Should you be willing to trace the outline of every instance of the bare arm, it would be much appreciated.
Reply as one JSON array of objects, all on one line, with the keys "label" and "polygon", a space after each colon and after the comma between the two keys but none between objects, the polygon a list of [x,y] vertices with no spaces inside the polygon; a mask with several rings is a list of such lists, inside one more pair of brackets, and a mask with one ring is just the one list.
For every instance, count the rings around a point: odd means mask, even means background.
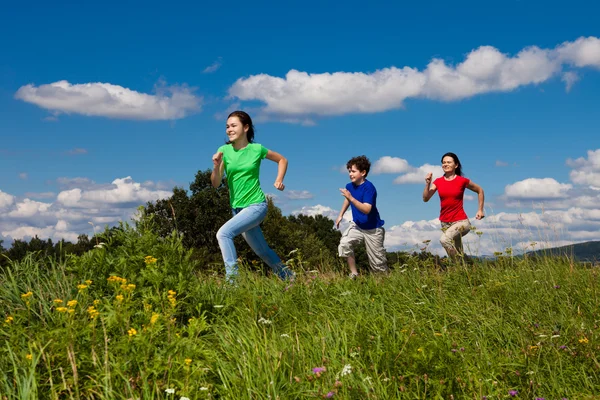
[{"label": "bare arm", "polygon": [[269,150],[266,156],[266,158],[277,163],[278,165],[278,171],[276,179],[274,185],[278,190],[283,191],[285,187],[283,183],[284,178],[287,170],[288,164],[288,160],[280,154],[276,152]]},{"label": "bare arm", "polygon": [[335,223],[337,228],[339,228],[340,223],[343,218],[343,216],[346,212],[350,204],[348,200],[349,199],[345,199],[343,203],[342,207],[338,216]]},{"label": "bare arm", "polygon": [[372,209],[372,205],[368,203],[363,203],[357,200],[352,196],[348,190],[344,188],[345,189],[339,189],[341,193],[346,199],[349,203],[350,204],[354,205],[359,211],[365,214],[369,214],[370,213]]},{"label": "bare arm", "polygon": [[475,219],[479,220],[485,217],[484,210],[484,192],[482,188],[478,185],[471,181],[468,183],[467,188],[474,192],[478,194],[478,209]]},{"label": "bare arm", "polygon": [[437,189],[436,185],[432,183],[432,173],[428,173],[425,179],[426,182],[425,187],[423,193],[423,201],[427,203],[430,199],[435,193]]},{"label": "bare arm", "polygon": [[212,186],[216,188],[220,186],[222,180],[224,168],[223,157],[223,152],[217,152],[212,156],[213,164],[213,169],[211,173],[211,182]]}]

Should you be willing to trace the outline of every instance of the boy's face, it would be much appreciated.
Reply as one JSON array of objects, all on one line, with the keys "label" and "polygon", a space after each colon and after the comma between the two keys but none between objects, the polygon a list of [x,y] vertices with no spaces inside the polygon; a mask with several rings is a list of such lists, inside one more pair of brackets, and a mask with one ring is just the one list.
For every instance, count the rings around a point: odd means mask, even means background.
[{"label": "boy's face", "polygon": [[359,171],[355,165],[352,165],[348,170],[350,181],[355,184],[360,184],[364,181],[366,173],[366,171]]}]

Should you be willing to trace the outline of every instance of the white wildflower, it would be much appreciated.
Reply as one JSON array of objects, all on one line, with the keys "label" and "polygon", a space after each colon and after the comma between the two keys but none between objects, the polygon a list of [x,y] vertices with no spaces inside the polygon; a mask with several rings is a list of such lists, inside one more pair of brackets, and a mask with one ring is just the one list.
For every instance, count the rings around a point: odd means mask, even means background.
[{"label": "white wildflower", "polygon": [[345,376],[351,374],[352,372],[352,366],[350,364],[346,364],[343,368],[341,372],[340,373],[341,376]]},{"label": "white wildflower", "polygon": [[105,244],[104,242],[101,242],[95,245],[94,244],[94,248],[103,248]]},{"label": "white wildflower", "polygon": [[200,387],[199,390],[202,391],[207,391],[210,390],[206,387]]},{"label": "white wildflower", "polygon": [[169,388],[164,391],[168,394],[173,394],[175,393],[175,389],[171,388]]},{"label": "white wildflower", "polygon": [[359,356],[359,353],[357,352],[353,352],[349,354],[351,355],[350,356],[354,358]]},{"label": "white wildflower", "polygon": [[282,337],[289,338],[290,337],[289,334],[284,334],[286,333],[280,335],[280,337]]},{"label": "white wildflower", "polygon": [[339,295],[343,296],[347,296],[352,294],[352,292],[350,291],[347,291],[343,292]]},{"label": "white wildflower", "polygon": [[262,316],[258,321],[258,323],[261,323],[265,325],[269,325],[272,324],[272,321],[264,318]]},{"label": "white wildflower", "polygon": [[213,305],[213,308],[222,308],[225,306],[223,305]]}]

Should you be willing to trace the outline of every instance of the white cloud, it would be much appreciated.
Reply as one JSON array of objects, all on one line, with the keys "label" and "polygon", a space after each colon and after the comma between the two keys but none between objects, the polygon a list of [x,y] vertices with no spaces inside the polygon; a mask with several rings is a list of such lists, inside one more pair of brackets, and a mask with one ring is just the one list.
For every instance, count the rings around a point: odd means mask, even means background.
[{"label": "white cloud", "polygon": [[[238,79],[229,89],[229,97],[242,101],[259,101],[264,103],[262,113],[293,122],[302,120],[309,115],[324,116],[341,115],[351,113],[372,113],[401,108],[406,98],[425,98],[444,101],[453,101],[491,92],[508,92],[523,86],[543,83],[561,73],[564,63],[578,68],[591,66],[600,68],[600,40],[595,37],[582,38],[572,42],[566,42],[553,49],[542,49],[535,46],[525,48],[512,57],[491,46],[482,46],[470,52],[462,63],[453,66],[440,59],[433,59],[423,71],[409,67],[388,67],[370,73],[356,72],[340,72],[313,74],[292,69],[283,78],[264,74],[254,75]],[[574,83],[574,74],[563,75],[568,88]]]},{"label": "white cloud", "polygon": [[33,198],[46,199],[55,197],[57,195],[53,192],[27,192],[23,195],[27,198]]},{"label": "white cloud", "polygon": [[572,184],[563,184],[558,182],[552,178],[547,178],[539,179],[533,177],[505,186],[505,194],[507,198],[512,199],[554,199],[567,197],[568,191],[572,188]]},{"label": "white cloud", "polygon": [[425,177],[430,171],[433,175],[433,180],[443,175],[443,169],[438,165],[425,164],[417,168],[412,167],[410,172],[404,174],[394,179],[393,184],[425,184]]},{"label": "white cloud", "polygon": [[566,164],[573,168],[570,174],[570,178],[573,183],[581,185],[589,185],[595,187],[600,187],[600,149],[595,150],[589,150],[587,153],[587,159],[582,157],[575,160],[568,159]]},{"label": "white cloud", "polygon": [[218,59],[209,66],[206,67],[203,71],[203,73],[213,73],[217,71],[222,65],[222,57],[218,57]]},{"label": "white cloud", "polygon": [[97,116],[122,119],[147,120],[170,120],[179,119],[201,110],[202,98],[195,95],[192,89],[184,86],[173,86],[167,87],[159,84],[155,88],[156,94],[141,93],[124,87],[107,83],[94,83],[72,84],[65,80],[38,86],[31,84],[20,87],[14,96],[16,98],[51,111],[56,115],[62,113],[68,114],[72,113],[90,116]]},{"label": "white cloud", "polygon": [[505,167],[509,165],[508,163],[500,160],[496,160],[495,165],[495,166],[500,167]]},{"label": "white cloud", "polygon": [[579,76],[577,73],[570,71],[563,73],[561,80],[565,82],[565,86],[566,92],[570,92],[571,89],[574,84],[579,80]]},{"label": "white cloud", "polygon": [[23,180],[27,180],[28,178],[28,173],[24,172],[22,172],[18,174],[19,179]]},{"label": "white cloud", "polygon": [[64,178],[59,181],[72,186],[77,182],[81,183],[83,187],[72,187],[59,193],[54,202],[41,202],[25,198],[17,201],[14,196],[4,193],[0,191],[0,237],[15,239],[27,239],[36,235],[42,238],[51,238],[56,241],[64,238],[75,242],[79,234],[86,233],[92,235],[93,231],[89,224],[91,221],[96,227],[96,231],[102,230],[105,225],[113,226],[120,221],[129,221],[136,211],[137,206],[143,205],[148,201],[168,197],[173,193],[162,190],[157,190],[148,188],[159,186],[153,182],[147,182],[143,185],[134,181],[129,177],[116,179],[110,184],[97,184],[86,178],[80,178],[74,179]]},{"label": "white cloud", "polygon": [[14,196],[11,195],[4,192],[0,190],[0,210],[4,210],[10,206],[14,203]]},{"label": "white cloud", "polygon": [[57,202],[70,207],[83,207],[87,208],[97,204],[115,204],[142,203],[168,197],[173,193],[162,190],[152,190],[145,188],[139,183],[134,182],[129,176],[125,178],[115,179],[112,183],[112,187],[105,189],[95,189],[84,191],[78,188],[73,189],[60,192],[57,197]]},{"label": "white cloud", "polygon": [[67,153],[70,155],[76,155],[87,154],[88,152],[86,149],[82,148],[76,148],[69,150]]},{"label": "white cloud", "polygon": [[295,200],[310,199],[314,197],[314,195],[310,192],[306,190],[299,191],[295,190],[290,190],[283,193],[283,194],[287,199],[291,200]]},{"label": "white cloud", "polygon": [[384,156],[375,162],[371,170],[373,174],[399,173],[404,173],[410,171],[412,167],[411,168],[409,164],[406,160],[401,158],[388,156]]}]

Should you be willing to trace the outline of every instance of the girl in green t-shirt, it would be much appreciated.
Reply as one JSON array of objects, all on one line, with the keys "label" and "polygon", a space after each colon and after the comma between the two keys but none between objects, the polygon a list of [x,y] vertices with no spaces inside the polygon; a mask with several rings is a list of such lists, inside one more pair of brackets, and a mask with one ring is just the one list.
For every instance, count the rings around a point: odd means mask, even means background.
[{"label": "girl in green t-shirt", "polygon": [[283,183],[288,163],[287,159],[280,154],[270,150],[254,142],[254,128],[251,118],[245,111],[234,111],[228,117],[226,125],[226,133],[229,139],[227,143],[219,148],[213,156],[213,170],[211,176],[212,187],[218,187],[221,183],[224,171],[227,178],[233,217],[218,230],[217,237],[225,265],[227,280],[234,278],[238,275],[237,255],[233,240],[235,236],[241,234],[256,254],[271,267],[274,272],[282,279],[292,278],[293,274],[268,245],[260,228],[260,224],[267,215],[267,205],[265,196],[260,186],[259,173],[261,161],[265,158],[278,163],[278,173],[274,185],[278,190],[283,191],[285,187]]}]

